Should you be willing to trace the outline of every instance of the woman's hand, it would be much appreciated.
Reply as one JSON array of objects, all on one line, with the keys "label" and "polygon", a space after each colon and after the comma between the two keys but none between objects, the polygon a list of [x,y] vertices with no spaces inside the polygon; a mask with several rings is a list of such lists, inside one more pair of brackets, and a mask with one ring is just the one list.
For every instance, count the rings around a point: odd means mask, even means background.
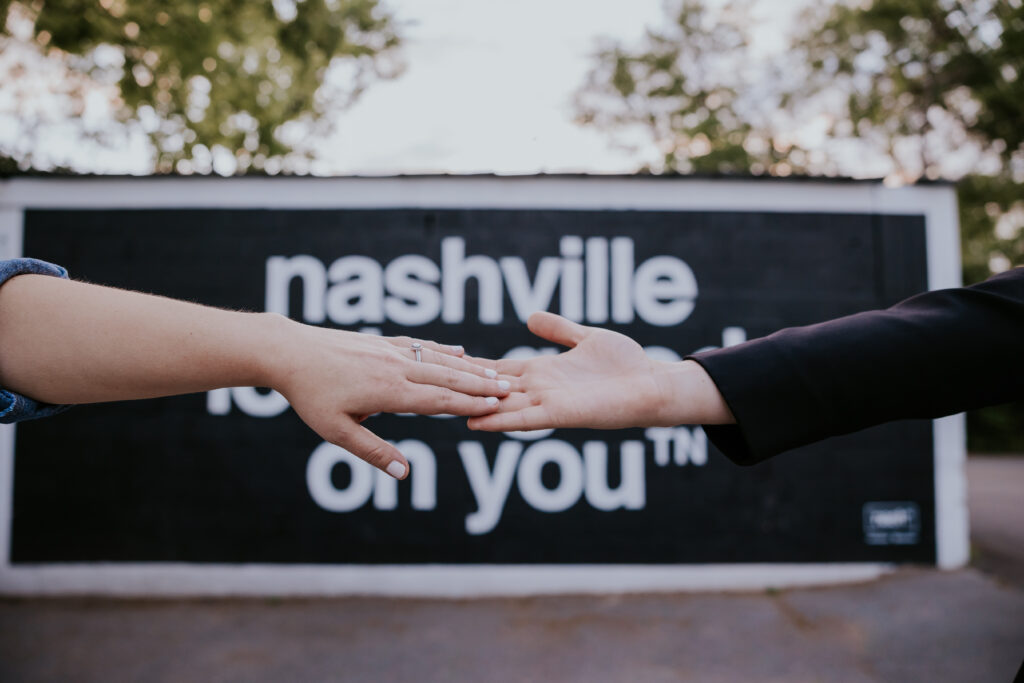
[{"label": "woman's hand", "polygon": [[[396,448],[358,423],[367,417],[380,412],[482,416],[497,410],[499,398],[509,394],[509,379],[498,379],[496,371],[463,358],[463,349],[406,337],[384,337],[314,327],[279,318],[277,323],[286,329],[280,337],[278,361],[271,364],[268,384],[284,395],[303,421],[323,438],[345,449],[401,480],[408,472],[408,463]],[[413,343],[421,344],[420,361],[416,360]]]},{"label": "woman's hand", "polygon": [[664,363],[648,358],[641,347],[629,337],[607,330],[583,326],[556,315],[542,312],[533,314],[528,321],[529,329],[542,338],[571,348],[558,356],[542,356],[526,360],[499,360],[491,365],[497,372],[512,378],[513,393],[501,402],[497,413],[469,419],[469,428],[490,431],[510,431],[568,427],[612,429],[642,426],[664,426],[687,423],[724,423],[732,421],[732,416],[713,383],[696,362]]}]

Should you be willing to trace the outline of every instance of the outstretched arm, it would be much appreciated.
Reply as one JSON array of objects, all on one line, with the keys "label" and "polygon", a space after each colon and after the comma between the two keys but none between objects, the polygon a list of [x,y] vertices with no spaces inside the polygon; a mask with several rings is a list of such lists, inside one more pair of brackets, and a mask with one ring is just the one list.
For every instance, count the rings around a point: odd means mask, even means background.
[{"label": "outstretched arm", "polygon": [[543,356],[527,360],[498,360],[492,365],[499,373],[513,377],[513,393],[501,402],[500,412],[470,419],[469,428],[490,431],[508,431],[568,427],[613,429],[642,426],[664,426],[680,424],[725,424],[733,421],[732,415],[713,382],[699,364],[692,361],[665,363],[648,358],[638,343],[628,337],[608,330],[583,326],[551,313],[534,313],[528,320],[529,330],[543,338],[571,348],[559,356]]},{"label": "outstretched arm", "polygon": [[408,464],[398,450],[359,424],[365,416],[378,412],[453,413],[463,415],[483,415],[496,409],[497,398],[507,394],[507,383],[491,376],[495,373],[462,358],[462,349],[423,341],[422,362],[416,363],[409,338],[387,338],[302,325],[275,314],[233,312],[170,299],[29,273],[15,277],[0,286],[0,386],[46,403],[67,404],[143,398],[197,392],[228,386],[267,386],[282,392],[302,419],[319,435],[401,479],[408,472]]},{"label": "outstretched arm", "polygon": [[736,417],[737,426],[706,428],[707,435],[722,452],[739,464],[753,464],[790,449],[897,419],[934,418],[1024,398],[1024,268],[1015,268],[973,286],[924,292],[887,309],[869,311],[808,326],[790,328],[732,347],[701,353],[695,356],[723,393]]},{"label": "outstretched arm", "polygon": [[926,292],[886,309],[862,313],[806,327],[791,328],[740,345],[695,355],[693,359],[670,365],[649,360],[633,340],[609,331],[584,327],[545,312],[530,317],[530,329],[542,337],[574,348],[558,356],[495,363],[496,370],[516,376],[511,396],[503,402],[499,413],[470,419],[471,428],[498,431],[560,427],[618,427],[701,423],[716,446],[738,464],[753,464],[787,450],[896,419],[936,417],[1024,398],[1024,268],[1018,268],[971,287]]}]

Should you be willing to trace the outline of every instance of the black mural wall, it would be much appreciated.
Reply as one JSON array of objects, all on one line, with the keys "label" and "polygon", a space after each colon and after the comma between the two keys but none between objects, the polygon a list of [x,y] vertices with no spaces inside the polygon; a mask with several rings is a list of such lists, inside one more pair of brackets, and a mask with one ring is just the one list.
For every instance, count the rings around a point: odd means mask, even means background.
[{"label": "black mural wall", "polygon": [[[929,421],[898,422],[804,448],[751,468],[736,467],[708,445],[699,427],[611,432],[565,430],[523,437],[470,432],[460,419],[378,415],[367,426],[401,445],[414,464],[410,479],[396,485],[319,440],[276,396],[248,388],[163,399],[79,407],[58,417],[17,426],[12,562],[480,563],[634,563],[935,561],[932,431]],[[29,210],[25,217],[24,253],[67,266],[73,277],[231,308],[275,310],[314,324],[423,337],[464,344],[472,355],[529,354],[551,345],[531,337],[521,318],[540,307],[624,332],[665,358],[892,303],[926,288],[924,219],[914,216],[709,212],[385,209],[381,210]]]}]

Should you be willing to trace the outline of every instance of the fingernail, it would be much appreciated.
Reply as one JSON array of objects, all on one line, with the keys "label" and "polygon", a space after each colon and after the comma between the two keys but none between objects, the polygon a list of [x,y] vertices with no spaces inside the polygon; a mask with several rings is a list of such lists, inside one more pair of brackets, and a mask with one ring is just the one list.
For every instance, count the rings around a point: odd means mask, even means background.
[{"label": "fingernail", "polygon": [[401,479],[406,474],[406,466],[402,463],[396,460],[388,465],[386,469],[387,473],[396,479]]},{"label": "fingernail", "polygon": [[465,348],[461,345],[453,345],[449,347],[456,353],[463,353]]},{"label": "fingernail", "polygon": [[485,375],[489,378],[493,378],[497,377],[498,373],[495,370],[491,369],[485,369]]},{"label": "fingernail", "polygon": [[485,400],[488,405],[491,406],[497,404],[499,399],[495,397],[487,397]]},{"label": "fingernail", "polygon": [[509,381],[505,380],[499,380],[498,383],[499,389],[504,390],[509,390],[511,385]]}]

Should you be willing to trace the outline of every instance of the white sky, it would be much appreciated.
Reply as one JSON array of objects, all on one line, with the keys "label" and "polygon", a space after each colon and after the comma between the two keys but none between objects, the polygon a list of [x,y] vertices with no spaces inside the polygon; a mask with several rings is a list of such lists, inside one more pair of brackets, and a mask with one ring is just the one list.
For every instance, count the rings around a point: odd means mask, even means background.
[{"label": "white sky", "polygon": [[599,35],[623,39],[642,35],[644,26],[662,20],[661,0],[602,1],[582,0],[393,0],[387,4],[406,25],[403,50],[408,69],[398,80],[375,83],[342,119],[338,136],[324,147],[323,158],[335,172],[479,172],[524,173],[543,171],[631,171],[637,164],[635,158],[609,147],[606,135],[573,124],[571,94],[583,84]]},{"label": "white sky", "polygon": [[[572,95],[584,82],[600,36],[631,43],[641,38],[645,27],[664,23],[663,0],[390,0],[386,4],[405,25],[403,50],[408,69],[398,80],[375,83],[352,109],[342,115],[337,136],[323,145],[318,170],[336,173],[492,172],[503,173],[566,172],[632,172],[653,154],[650,149],[631,153],[611,147],[607,134],[573,124]],[[757,10],[755,39],[766,51],[782,44],[780,32],[803,0],[760,0]]]}]

